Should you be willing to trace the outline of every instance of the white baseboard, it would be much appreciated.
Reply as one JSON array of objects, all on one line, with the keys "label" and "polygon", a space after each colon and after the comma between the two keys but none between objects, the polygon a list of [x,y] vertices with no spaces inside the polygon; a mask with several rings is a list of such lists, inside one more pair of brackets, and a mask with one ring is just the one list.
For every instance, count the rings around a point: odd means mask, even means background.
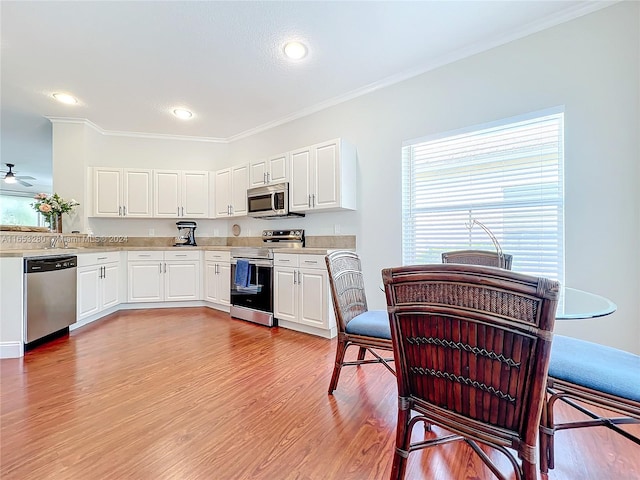
[{"label": "white baseboard", "polygon": [[335,327],[332,329],[322,329],[302,324],[287,321],[278,319],[278,326],[281,327],[293,330],[318,336],[329,339],[334,338],[337,334],[337,330]]},{"label": "white baseboard", "polygon": [[24,346],[22,342],[0,342],[0,359],[11,358],[21,358],[24,354]]}]

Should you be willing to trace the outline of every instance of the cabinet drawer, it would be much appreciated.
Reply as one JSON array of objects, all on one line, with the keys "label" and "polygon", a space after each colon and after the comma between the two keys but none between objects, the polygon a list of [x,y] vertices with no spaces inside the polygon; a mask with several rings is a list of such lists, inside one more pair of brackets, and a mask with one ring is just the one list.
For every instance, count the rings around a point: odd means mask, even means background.
[{"label": "cabinet drawer", "polygon": [[164,260],[200,260],[200,251],[194,251],[176,250],[174,251],[164,251]]},{"label": "cabinet drawer", "polygon": [[77,254],[77,266],[80,267],[101,264],[119,262],[120,258],[120,252],[102,252],[104,253],[99,253]]},{"label": "cabinet drawer", "polygon": [[325,259],[324,255],[310,254],[302,254],[304,255],[299,255],[298,264],[299,267],[313,268],[317,268],[326,269]]},{"label": "cabinet drawer", "polygon": [[204,251],[205,258],[204,256],[205,260],[209,261],[230,262],[230,251]]},{"label": "cabinet drawer", "polygon": [[159,261],[164,259],[164,255],[162,251],[128,251],[128,261],[143,260],[148,260]]},{"label": "cabinet drawer", "polygon": [[298,254],[282,254],[278,253],[274,255],[274,266],[291,267],[298,267]]}]

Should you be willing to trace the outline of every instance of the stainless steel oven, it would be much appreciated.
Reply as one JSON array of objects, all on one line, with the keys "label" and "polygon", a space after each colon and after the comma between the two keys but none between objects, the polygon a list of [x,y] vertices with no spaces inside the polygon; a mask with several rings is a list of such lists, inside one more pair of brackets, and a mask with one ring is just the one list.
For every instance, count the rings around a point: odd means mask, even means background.
[{"label": "stainless steel oven", "polygon": [[[273,314],[273,251],[277,248],[299,248],[304,246],[304,230],[299,229],[295,230],[264,230],[262,234],[263,247],[236,247],[231,249],[231,272],[230,313],[232,317],[238,318],[271,327],[278,324]],[[241,273],[238,275],[238,267],[241,263]]]},{"label": "stainless steel oven", "polygon": [[[230,312],[231,316],[267,326],[274,326],[273,307],[273,255],[268,248],[233,248],[231,252],[231,290],[230,295],[231,303]],[[237,283],[237,269],[238,261],[246,261],[249,265],[247,272],[247,282]]]}]

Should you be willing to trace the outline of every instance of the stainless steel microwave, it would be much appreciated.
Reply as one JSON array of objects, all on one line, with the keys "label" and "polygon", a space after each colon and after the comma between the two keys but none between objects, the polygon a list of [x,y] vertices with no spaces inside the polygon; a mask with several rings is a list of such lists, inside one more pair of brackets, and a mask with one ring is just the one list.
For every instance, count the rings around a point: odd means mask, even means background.
[{"label": "stainless steel microwave", "polygon": [[269,185],[252,188],[247,190],[247,194],[248,216],[258,218],[269,219],[293,216],[303,216],[305,215],[289,211],[289,183],[279,183],[277,184]]}]

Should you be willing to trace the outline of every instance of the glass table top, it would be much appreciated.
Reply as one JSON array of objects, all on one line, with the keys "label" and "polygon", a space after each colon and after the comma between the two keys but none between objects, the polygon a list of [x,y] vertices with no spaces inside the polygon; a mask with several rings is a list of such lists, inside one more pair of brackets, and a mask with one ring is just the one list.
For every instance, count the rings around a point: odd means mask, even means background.
[{"label": "glass table top", "polygon": [[573,288],[567,287],[561,287],[560,298],[558,304],[556,315],[556,320],[565,320],[594,318],[608,315],[616,311],[617,305],[604,297],[598,295]]}]

